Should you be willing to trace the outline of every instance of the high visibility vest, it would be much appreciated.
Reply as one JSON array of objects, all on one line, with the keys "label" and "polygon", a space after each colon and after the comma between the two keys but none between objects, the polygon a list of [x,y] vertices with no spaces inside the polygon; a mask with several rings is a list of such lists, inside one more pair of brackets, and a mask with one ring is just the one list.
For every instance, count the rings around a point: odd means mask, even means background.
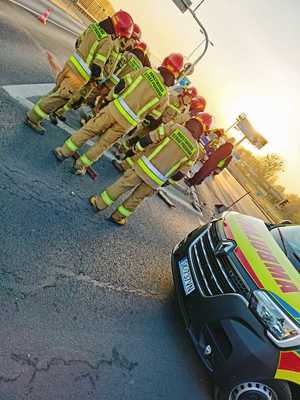
[{"label": "high visibility vest", "polygon": [[98,23],[93,23],[87,28],[93,31],[96,37],[95,41],[92,45],[85,60],[76,50],[70,57],[69,60],[76,70],[81,76],[84,80],[88,81],[91,76],[90,64],[91,66],[93,59],[98,59],[104,63],[107,61],[106,57],[100,54],[96,54],[96,50],[99,44],[104,38],[109,37],[106,31],[99,27]]},{"label": "high visibility vest", "polygon": [[[151,154],[147,156],[143,155],[140,159],[137,160],[137,165],[142,171],[154,184],[154,186],[161,186],[168,181],[171,176],[183,165],[187,163],[192,166],[193,162],[192,158],[198,150],[198,146],[190,140],[184,132],[177,127],[171,134],[170,136],[166,138],[155,148]],[[156,157],[162,152],[165,147],[169,145],[171,141],[175,142],[182,152],[183,157],[178,160],[165,172],[160,171],[153,163]]]},{"label": "high visibility vest", "polygon": [[224,167],[226,160],[231,156],[229,156],[224,159],[218,162],[217,167],[221,169]]},{"label": "high visibility vest", "polygon": [[[134,127],[135,127],[140,123],[143,116],[147,114],[148,111],[160,102],[160,98],[167,95],[167,90],[164,84],[161,80],[159,76],[155,71],[151,69],[147,69],[144,73],[136,78],[133,82],[129,82],[129,86],[121,96],[114,100],[114,104],[117,109],[124,118]],[[154,97],[149,101],[145,104],[139,110],[135,111],[130,108],[126,101],[126,99],[128,96],[133,94],[136,89],[143,81],[147,81],[151,86],[154,93]],[[129,74],[125,78],[125,80],[131,79]]]}]

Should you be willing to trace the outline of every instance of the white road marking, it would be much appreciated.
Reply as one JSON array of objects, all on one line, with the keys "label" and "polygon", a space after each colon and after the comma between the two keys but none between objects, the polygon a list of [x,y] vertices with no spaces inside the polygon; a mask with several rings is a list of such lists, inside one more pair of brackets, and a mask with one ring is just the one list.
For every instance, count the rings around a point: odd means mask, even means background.
[{"label": "white road marking", "polygon": [[[12,85],[7,85],[2,87],[11,97],[15,99],[21,104],[28,109],[31,109],[34,105],[28,98],[34,97],[38,96],[39,97],[46,95],[49,91],[53,89],[55,85],[53,84],[43,83],[45,84],[34,84]],[[186,208],[190,211],[197,215],[201,224],[205,224],[204,223],[199,214],[191,205],[191,204],[179,197],[174,192],[167,189],[163,189],[167,194],[173,200],[180,204]],[[64,130],[71,135],[75,130],[66,124],[58,120],[58,127]],[[111,161],[115,158],[112,153],[109,151],[103,155]],[[92,146],[94,143],[93,141],[89,140],[86,145]]]},{"label": "white road marking", "polygon": [[[7,0],[14,4],[37,16],[40,16],[41,13],[34,10],[20,3],[15,0]],[[79,34],[64,26],[54,21],[50,18],[48,18],[47,22],[49,22],[70,33],[76,36],[80,35]],[[82,29],[84,30],[85,28],[83,27]]]}]

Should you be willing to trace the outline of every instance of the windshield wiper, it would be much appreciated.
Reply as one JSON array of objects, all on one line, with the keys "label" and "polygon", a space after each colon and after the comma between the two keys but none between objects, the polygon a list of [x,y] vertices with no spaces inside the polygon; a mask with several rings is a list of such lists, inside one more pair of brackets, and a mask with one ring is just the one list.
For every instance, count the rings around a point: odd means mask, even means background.
[{"label": "windshield wiper", "polygon": [[292,253],[295,258],[300,262],[300,256],[296,253],[294,252]]}]

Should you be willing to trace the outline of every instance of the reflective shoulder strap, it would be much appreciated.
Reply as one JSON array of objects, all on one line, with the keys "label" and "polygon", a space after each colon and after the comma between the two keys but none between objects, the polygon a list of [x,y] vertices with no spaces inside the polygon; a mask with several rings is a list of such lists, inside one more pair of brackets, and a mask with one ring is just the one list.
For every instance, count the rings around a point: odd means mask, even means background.
[{"label": "reflective shoulder strap", "polygon": [[188,161],[188,159],[189,158],[185,157],[183,158],[174,164],[166,174],[167,177],[168,175],[168,177],[173,175],[182,165]]},{"label": "reflective shoulder strap", "polygon": [[[143,78],[142,76],[138,76],[130,85],[124,93],[122,97],[124,98],[124,99],[136,89],[143,80]],[[131,77],[130,75],[127,76]]]},{"label": "reflective shoulder strap", "polygon": [[143,65],[139,59],[136,59],[138,58],[133,56],[129,58],[128,63],[133,70],[138,70],[142,68],[143,66]]},{"label": "reflective shoulder strap", "polygon": [[108,33],[103,29],[96,23],[92,23],[89,27],[95,34],[97,38],[97,40],[101,40],[107,37],[108,37]]},{"label": "reflective shoulder strap", "polygon": [[168,137],[164,139],[154,150],[148,157],[149,160],[151,160],[159,154],[170,142],[170,138]]}]

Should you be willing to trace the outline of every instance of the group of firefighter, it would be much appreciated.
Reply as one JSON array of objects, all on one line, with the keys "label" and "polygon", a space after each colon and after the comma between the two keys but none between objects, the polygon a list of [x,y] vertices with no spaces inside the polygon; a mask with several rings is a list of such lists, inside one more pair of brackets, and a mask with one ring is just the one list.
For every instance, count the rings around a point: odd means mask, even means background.
[{"label": "group of firefighter", "polygon": [[[77,154],[74,169],[75,175],[84,175],[106,150],[113,147],[118,160],[113,160],[114,166],[124,173],[118,180],[100,194],[91,196],[89,202],[97,212],[112,206],[117,199],[127,191],[131,194],[116,209],[111,216],[112,221],[122,226],[143,200],[160,188],[184,179],[189,186],[201,183],[210,173],[217,173],[229,163],[233,146],[228,142],[220,144],[225,132],[221,129],[211,129],[213,117],[205,111],[206,103],[204,98],[198,95],[196,88],[190,86],[181,87],[178,83],[183,76],[185,68],[183,56],[178,53],[173,53],[166,57],[158,68],[153,68],[147,54],[147,45],[141,39],[141,30],[128,13],[121,10],[98,23],[92,23],[78,38],[73,52],[56,78],[56,85],[52,91],[40,99],[26,115],[26,124],[42,135],[46,132],[41,122],[48,117],[54,125],[60,120],[65,121],[67,111],[88,105],[92,111],[90,117],[77,132],[73,134],[60,146],[54,149],[55,156],[61,162]],[[94,139],[93,144],[82,154],[78,156],[78,151],[89,139]]]}]

